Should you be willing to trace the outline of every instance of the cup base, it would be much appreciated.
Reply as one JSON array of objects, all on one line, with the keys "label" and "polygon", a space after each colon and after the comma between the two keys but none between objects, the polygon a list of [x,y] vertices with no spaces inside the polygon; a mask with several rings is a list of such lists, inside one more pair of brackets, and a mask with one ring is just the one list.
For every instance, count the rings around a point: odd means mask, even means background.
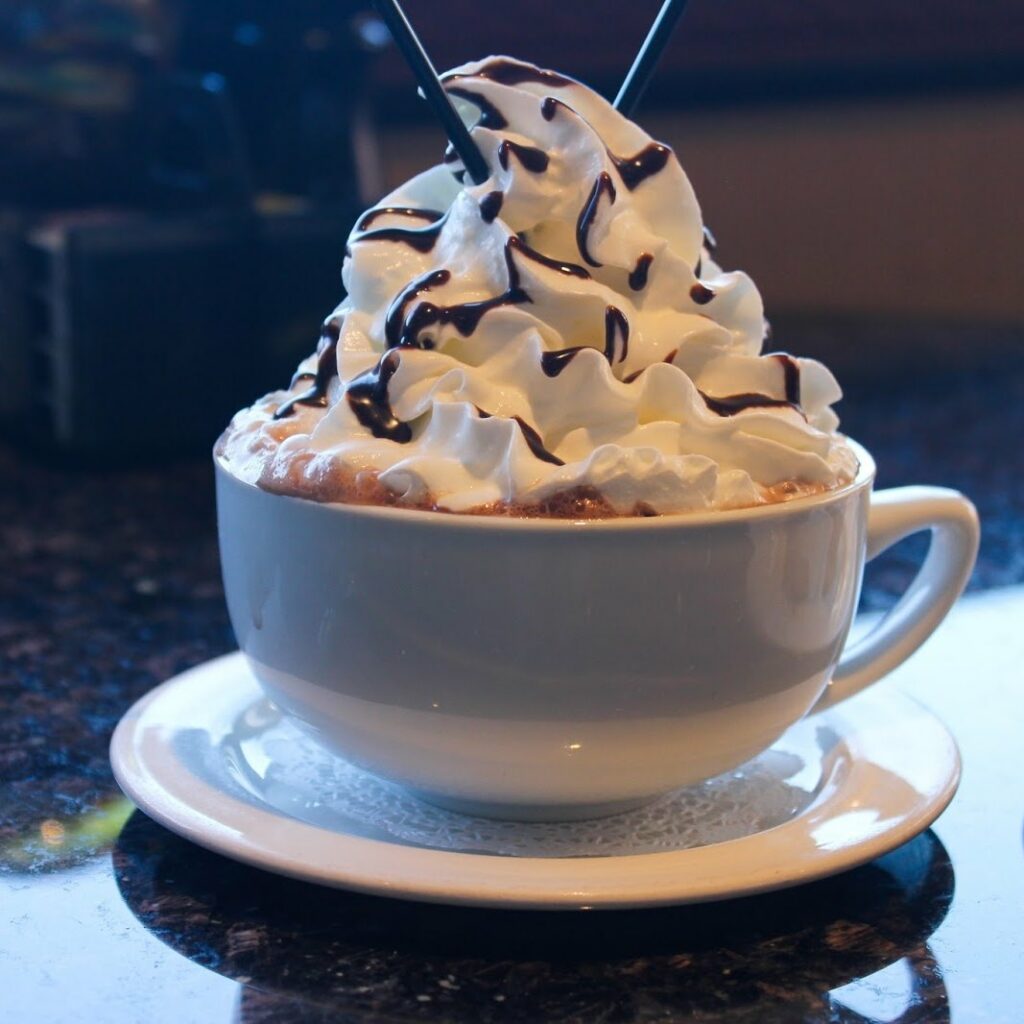
[{"label": "cup base", "polygon": [[537,804],[497,803],[450,797],[402,786],[404,791],[429,805],[464,815],[510,821],[533,822],[560,822],[579,821],[609,817],[645,806],[658,798],[661,794],[607,802],[580,804]]}]

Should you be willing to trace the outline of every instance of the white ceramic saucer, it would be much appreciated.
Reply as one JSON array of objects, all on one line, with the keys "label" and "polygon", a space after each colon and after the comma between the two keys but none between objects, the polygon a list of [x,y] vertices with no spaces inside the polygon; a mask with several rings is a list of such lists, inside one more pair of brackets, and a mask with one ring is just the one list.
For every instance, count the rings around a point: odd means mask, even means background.
[{"label": "white ceramic saucer", "polygon": [[772,748],[737,771],[667,796],[639,810],[595,821],[567,823],[511,823],[468,817],[433,807],[323,751],[263,698],[240,653],[213,660],[168,681],[140,700],[122,719],[111,742],[111,761],[119,784],[143,811],[172,830],[212,850],[264,869],[322,884],[426,901],[527,908],[634,907],[713,900],[790,886],[852,868],[893,849],[929,826],[948,804],[959,782],[960,762],[955,743],[940,721],[911,699],[883,686],[796,725]]}]

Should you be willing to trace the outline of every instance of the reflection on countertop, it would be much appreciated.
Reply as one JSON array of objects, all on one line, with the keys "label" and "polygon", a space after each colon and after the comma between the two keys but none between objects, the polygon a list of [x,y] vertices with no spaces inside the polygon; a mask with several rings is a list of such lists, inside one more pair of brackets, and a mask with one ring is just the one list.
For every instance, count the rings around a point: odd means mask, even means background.
[{"label": "reflection on countertop", "polygon": [[137,813],[122,833],[112,857],[123,899],[147,928],[185,956],[243,984],[241,1020],[306,1020],[309,1008],[341,1011],[352,1021],[422,1019],[428,1006],[439,1019],[461,1021],[709,1020],[825,1019],[857,1005],[860,980],[902,963],[908,975],[890,974],[889,1020],[913,1006],[928,1006],[941,1021],[947,1000],[940,969],[926,941],[947,913],[953,890],[953,868],[941,843],[929,832],[864,868],[797,890],[724,903],[655,910],[599,913],[502,912],[433,906],[324,889],[311,901],[306,884],[267,876],[191,846]]}]

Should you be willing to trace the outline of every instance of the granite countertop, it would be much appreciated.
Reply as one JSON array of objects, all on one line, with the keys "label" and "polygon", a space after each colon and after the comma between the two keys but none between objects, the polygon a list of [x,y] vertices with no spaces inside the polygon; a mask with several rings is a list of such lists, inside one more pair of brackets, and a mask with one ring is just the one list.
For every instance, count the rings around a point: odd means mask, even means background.
[{"label": "granite countertop", "polygon": [[[935,688],[936,704],[952,721],[974,775],[936,828],[867,867],[799,889],[704,907],[578,915],[448,909],[315,889],[236,864],[181,840],[132,809],[114,785],[107,760],[108,737],[123,711],[157,682],[234,647],[223,602],[213,522],[212,475],[205,458],[134,470],[68,470],[0,447],[0,659],[0,978],[0,1005],[9,1004],[10,1019],[120,1021],[300,1020],[655,1021],[1017,1021],[1021,882],[1020,800],[998,767],[997,737],[1024,726],[1020,705],[995,706],[995,662],[979,662],[976,699],[966,702],[953,683]],[[876,454],[882,486],[924,481],[958,487],[974,498],[983,518],[983,550],[970,589],[1010,595],[1024,579],[1024,371],[973,370],[923,375],[908,396],[884,381],[847,382],[844,427]],[[863,605],[881,608],[903,587],[923,548],[921,537],[902,544],[869,570]],[[978,656],[1020,665],[993,641]],[[965,996],[949,997],[954,977]]]}]

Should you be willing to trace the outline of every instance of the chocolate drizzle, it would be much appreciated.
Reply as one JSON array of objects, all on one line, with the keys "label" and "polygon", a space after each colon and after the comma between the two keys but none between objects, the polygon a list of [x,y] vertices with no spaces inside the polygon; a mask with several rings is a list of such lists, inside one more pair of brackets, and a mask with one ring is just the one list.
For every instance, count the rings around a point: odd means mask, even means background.
[{"label": "chocolate drizzle", "polygon": [[411,426],[396,417],[390,403],[388,385],[400,363],[399,353],[393,350],[385,353],[374,367],[353,379],[346,387],[346,400],[360,424],[369,429],[375,437],[407,444],[412,438]]},{"label": "chocolate drizzle", "polygon": [[584,267],[571,262],[549,257],[541,253],[527,244],[521,236],[517,238],[516,248],[521,255],[550,269],[556,270],[564,274],[582,279],[590,279],[591,275]]},{"label": "chocolate drizzle", "polygon": [[356,225],[355,230],[359,232],[365,231],[373,222],[384,216],[401,216],[424,221],[433,222],[444,216],[444,211],[409,207],[390,206],[373,208],[365,212],[360,218]]},{"label": "chocolate drizzle", "polygon": [[728,396],[712,397],[700,391],[700,395],[709,409],[721,416],[731,416],[748,409],[757,408],[792,408],[799,412],[799,408],[791,401],[784,399],[775,399],[761,393],[742,393]]},{"label": "chocolate drizzle", "polygon": [[607,152],[626,188],[631,191],[635,189],[647,178],[659,172],[665,167],[672,152],[670,148],[660,143],[652,142],[634,155],[623,157]]},{"label": "chocolate drizzle", "polygon": [[[623,378],[623,383],[631,383],[638,379],[649,367],[644,366]],[[678,348],[674,348],[660,361],[667,364],[673,364],[674,358],[678,351]]]},{"label": "chocolate drizzle", "polygon": [[[392,241],[404,243],[423,254],[433,249],[451,211],[449,211],[443,214],[437,214],[438,219],[432,223],[420,228],[407,228],[396,226],[385,227],[358,233],[352,238],[352,242],[357,243],[372,241]],[[426,213],[431,211],[414,211]]]},{"label": "chocolate drizzle", "polygon": [[557,378],[565,368],[569,365],[579,352],[583,350],[584,346],[576,346],[563,349],[544,352],[541,357],[541,366],[544,373],[551,378]]},{"label": "chocolate drizzle", "polygon": [[699,281],[690,286],[690,297],[697,305],[705,305],[715,298],[716,292]]},{"label": "chocolate drizzle", "polygon": [[776,353],[771,356],[781,365],[784,377],[784,390],[786,401],[795,406],[799,406],[801,401],[801,377],[799,364],[789,355],[785,353]]},{"label": "chocolate drizzle", "polygon": [[543,118],[548,121],[552,121],[560,107],[567,110],[571,111],[570,107],[562,101],[552,96],[544,97],[541,106],[541,113]]},{"label": "chocolate drizzle", "polygon": [[605,343],[604,354],[610,364],[614,362],[616,336],[621,337],[621,350],[619,358],[620,362],[625,361],[628,353],[629,323],[624,314],[616,306],[608,305],[605,311]]},{"label": "chocolate drizzle", "polygon": [[531,452],[540,460],[556,466],[564,466],[565,462],[551,452],[544,446],[543,441],[539,433],[519,416],[512,417],[518,425]]},{"label": "chocolate drizzle", "polygon": [[464,337],[470,336],[476,329],[485,313],[501,306],[528,303],[533,301],[520,284],[520,277],[513,258],[513,250],[523,251],[528,248],[518,237],[513,236],[506,240],[504,254],[508,275],[508,286],[505,292],[490,299],[468,302],[450,306],[439,306],[427,301],[422,302],[407,314],[406,307],[424,292],[448,282],[452,276],[448,270],[435,270],[415,280],[393,300],[387,314],[385,325],[385,340],[388,348],[402,347],[433,348],[433,341],[419,338],[421,330],[437,324],[451,324]]},{"label": "chocolate drizzle", "polygon": [[290,384],[293,388],[301,379],[313,379],[313,384],[309,389],[278,407],[273,416],[276,421],[290,415],[298,404],[323,407],[327,405],[327,392],[330,381],[338,375],[337,360],[337,347],[340,336],[340,324],[332,319],[324,325],[317,348],[318,359],[315,373],[305,372],[296,373]]},{"label": "chocolate drizzle", "polygon": [[777,399],[758,393],[746,393],[714,398],[701,392],[701,396],[711,410],[723,416],[730,416],[747,409],[756,408],[790,408],[804,415],[800,406],[801,392],[800,366],[792,357],[784,353],[777,353],[770,356],[779,363],[783,371],[785,399]]},{"label": "chocolate drizzle", "polygon": [[[764,408],[789,408],[803,415],[800,405],[800,386],[799,365],[788,355],[780,353],[773,356],[783,368],[785,376],[785,398],[777,399],[765,394],[751,392],[722,396],[712,396],[698,389],[698,392],[708,409],[720,416],[729,417],[749,409]],[[642,367],[623,378],[623,383],[631,383],[638,379],[649,367]],[[672,349],[662,361],[668,364],[672,364],[678,349]]]},{"label": "chocolate drizzle", "polygon": [[[546,448],[540,435],[535,429],[519,416],[510,417],[515,421],[520,429],[525,441],[531,452],[538,459],[557,466],[565,466],[564,462]],[[492,414],[476,405],[477,411],[481,418],[492,418]]]},{"label": "chocolate drizzle", "polygon": [[[628,355],[629,323],[624,314],[616,307],[608,305],[605,311],[605,340],[603,354],[609,364],[615,363],[616,347],[616,338],[622,339],[618,362],[624,361]],[[541,356],[541,368],[548,377],[557,378],[579,353],[590,346],[575,346],[563,349],[543,352]]]},{"label": "chocolate drizzle", "polygon": [[[406,307],[423,293],[448,282],[452,276],[448,270],[440,269],[429,272],[414,280],[396,296],[389,307],[385,322],[385,337],[387,348],[404,347],[417,347],[414,333],[410,329],[410,322],[416,314],[406,318]],[[437,308],[430,305],[431,309]]]},{"label": "chocolate drizzle", "polygon": [[481,217],[485,222],[490,223],[494,221],[501,209],[504,198],[504,193],[498,189],[487,193],[480,201],[479,206]]},{"label": "chocolate drizzle", "polygon": [[479,109],[479,117],[475,126],[485,127],[494,130],[500,130],[508,126],[508,122],[504,115],[491,101],[481,94],[461,86],[446,86],[446,91],[469,102]]},{"label": "chocolate drizzle", "polygon": [[498,159],[503,169],[508,169],[511,155],[515,155],[524,168],[533,173],[543,173],[549,165],[549,155],[539,148],[518,143],[506,139],[502,141],[498,149]]},{"label": "chocolate drizzle", "polygon": [[642,253],[638,258],[635,267],[630,273],[628,279],[629,288],[634,291],[640,291],[647,285],[649,270],[654,258],[652,254],[648,253]]},{"label": "chocolate drizzle", "polygon": [[597,215],[601,194],[608,194],[610,204],[616,201],[616,190],[608,172],[602,171],[597,178],[578,218],[576,229],[576,236],[577,246],[584,261],[595,268],[603,265],[593,258],[589,252],[588,243],[589,232]]},{"label": "chocolate drizzle", "polygon": [[509,86],[530,82],[559,87],[577,84],[571,79],[551,71],[539,68],[535,65],[506,58],[497,58],[482,65],[477,71],[444,75],[441,80],[446,83],[465,78],[483,78]]}]

